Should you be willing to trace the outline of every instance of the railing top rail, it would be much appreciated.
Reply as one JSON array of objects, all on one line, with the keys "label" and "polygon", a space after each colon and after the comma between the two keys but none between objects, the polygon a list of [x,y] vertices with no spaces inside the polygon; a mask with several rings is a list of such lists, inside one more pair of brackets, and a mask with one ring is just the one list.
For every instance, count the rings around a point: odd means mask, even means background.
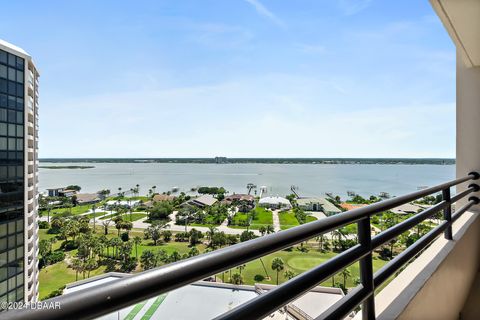
[{"label": "railing top rail", "polygon": [[[380,213],[412,201],[441,191],[470,180],[478,179],[479,175],[475,172],[468,175],[436,186],[372,204],[368,206],[355,209],[276,233],[227,247],[154,269],[129,277],[113,281],[104,285],[82,290],[50,299],[51,302],[60,302],[62,308],[57,310],[41,309],[35,309],[13,310],[8,312],[0,313],[0,319],[67,319],[73,316],[84,319],[89,319],[103,315],[205,278],[231,268],[279,250],[287,248],[316,236],[358,221],[375,214]],[[273,290],[267,294],[272,295]]]}]

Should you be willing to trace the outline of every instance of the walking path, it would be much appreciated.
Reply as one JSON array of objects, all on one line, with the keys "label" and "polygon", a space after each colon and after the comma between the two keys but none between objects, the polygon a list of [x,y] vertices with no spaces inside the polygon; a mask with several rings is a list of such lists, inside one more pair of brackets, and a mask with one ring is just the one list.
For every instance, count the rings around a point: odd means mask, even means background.
[{"label": "walking path", "polygon": [[278,217],[279,210],[274,210],[272,211],[273,225],[274,231],[277,232],[281,231],[279,216]]}]

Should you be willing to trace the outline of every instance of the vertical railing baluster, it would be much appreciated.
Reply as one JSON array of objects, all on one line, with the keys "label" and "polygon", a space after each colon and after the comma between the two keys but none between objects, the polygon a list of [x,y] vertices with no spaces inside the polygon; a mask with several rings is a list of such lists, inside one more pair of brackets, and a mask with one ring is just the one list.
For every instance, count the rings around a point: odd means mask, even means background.
[{"label": "vertical railing baluster", "polygon": [[[444,202],[445,200],[448,204],[448,205],[444,210],[443,212],[444,218],[447,222],[451,223],[452,217],[452,213],[451,206],[452,208],[451,199],[450,188],[447,188],[442,191],[442,195]],[[451,224],[445,229],[444,234],[445,239],[449,240],[453,240],[452,233],[452,226]]]},{"label": "vertical railing baluster", "polygon": [[371,231],[370,216],[369,216],[357,222],[358,230],[358,240],[361,246],[363,246],[369,250],[369,254],[367,255],[359,261],[360,269],[360,277],[361,283],[365,289],[369,291],[371,294],[362,304],[362,320],[371,320],[375,319],[375,307],[374,294],[373,275],[372,256],[371,235]]}]

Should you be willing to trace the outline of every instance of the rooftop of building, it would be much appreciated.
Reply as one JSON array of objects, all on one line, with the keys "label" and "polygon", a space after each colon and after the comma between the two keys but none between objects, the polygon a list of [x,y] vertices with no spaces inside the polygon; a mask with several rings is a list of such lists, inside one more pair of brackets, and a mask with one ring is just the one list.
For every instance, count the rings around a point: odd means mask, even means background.
[{"label": "rooftop of building", "polygon": [[[152,319],[211,319],[255,297],[276,287],[272,285],[257,284],[253,286],[247,285],[237,285],[222,283],[200,281],[147,300],[102,317],[105,320],[122,318],[141,319],[148,312]],[[286,307],[287,313],[283,310],[274,313],[272,319],[297,319],[289,312],[298,312],[312,318],[316,317],[344,296],[341,289],[335,288],[316,287],[306,294],[294,301]],[[112,272],[69,284],[65,287],[64,294],[68,294],[77,291],[90,288],[123,278],[131,276],[130,274]]]}]

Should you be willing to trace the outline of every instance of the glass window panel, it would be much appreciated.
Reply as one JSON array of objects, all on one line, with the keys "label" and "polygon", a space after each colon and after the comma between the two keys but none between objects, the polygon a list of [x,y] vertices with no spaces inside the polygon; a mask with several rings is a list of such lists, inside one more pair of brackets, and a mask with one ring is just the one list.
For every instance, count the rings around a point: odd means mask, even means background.
[{"label": "glass window panel", "polygon": [[[9,263],[15,261],[16,259],[16,250],[14,249],[8,251],[8,261]],[[11,274],[10,272],[14,272],[15,271],[9,270],[9,272]]]},{"label": "glass window panel", "polygon": [[16,67],[19,69],[24,69],[24,59],[20,57],[17,57],[16,60]]},{"label": "glass window panel", "polygon": [[16,95],[16,91],[17,85],[14,81],[8,81],[8,94],[11,95]]},{"label": "glass window panel", "polygon": [[[13,178],[16,177],[15,171],[15,167],[11,166],[6,167],[8,168],[8,174],[9,178]],[[9,229],[9,234],[12,233],[11,229],[10,231]]]},{"label": "glass window panel", "polygon": [[16,276],[13,277],[8,279],[8,287],[10,290],[14,288],[16,288]]},{"label": "glass window panel", "polygon": [[8,122],[15,122],[16,120],[16,112],[12,110],[8,110]]},{"label": "glass window panel", "polygon": [[8,96],[8,107],[12,109],[15,109],[16,107],[16,97],[14,96]]},{"label": "glass window panel", "polygon": [[8,138],[8,150],[13,151],[15,150],[16,146],[16,139],[14,138]]},{"label": "glass window panel", "polygon": [[16,81],[16,70],[13,68],[8,68],[8,80],[15,81]]},{"label": "glass window panel", "polygon": [[17,120],[16,122],[20,124],[23,124],[23,112],[16,112],[16,120]]},{"label": "glass window panel", "polygon": [[23,171],[23,167],[21,166],[17,166],[17,175],[19,178],[23,178],[24,174]]},{"label": "glass window panel", "polygon": [[24,133],[23,134],[24,129],[23,125],[16,125],[16,133],[17,137],[23,137]]},{"label": "glass window panel", "polygon": [[16,276],[17,278],[17,286],[19,286],[23,284],[24,282],[24,274],[23,272]]},{"label": "glass window panel", "polygon": [[[4,180],[8,178],[7,171],[7,167],[5,166],[0,166],[0,180]],[[1,233],[2,227],[2,225],[0,225],[0,232]],[[5,236],[6,234],[6,225],[4,225],[5,227]],[[1,235],[0,233],[0,236],[3,236]]]},{"label": "glass window panel", "polygon": [[16,249],[17,253],[17,259],[19,259],[23,258],[24,254],[24,250],[23,246],[21,247],[19,247]]},{"label": "glass window panel", "polygon": [[7,52],[6,52],[2,50],[0,50],[0,63],[8,64],[7,63]]},{"label": "glass window panel", "polygon": [[17,143],[16,148],[16,150],[23,150],[23,139],[16,139]]},{"label": "glass window panel", "polygon": [[0,150],[7,150],[7,138],[1,137],[0,138]]},{"label": "glass window panel", "polygon": [[15,290],[8,293],[8,302],[12,302],[16,301],[16,292]]},{"label": "glass window panel", "polygon": [[7,249],[7,237],[3,238],[1,238],[0,241],[0,251],[8,250]]},{"label": "glass window panel", "polygon": [[8,124],[8,135],[11,136],[16,136],[16,125],[14,124]]},{"label": "glass window panel", "polygon": [[9,234],[16,233],[17,231],[15,227],[15,221],[12,221],[8,223],[8,232]]},{"label": "glass window panel", "polygon": [[24,97],[24,88],[23,84],[16,84],[17,89],[17,93],[16,91],[18,97]]},{"label": "glass window panel", "polygon": [[0,293],[6,293],[7,291],[7,281],[4,281],[0,282]]},{"label": "glass window panel", "polygon": [[7,119],[7,110],[5,109],[1,109],[0,107],[0,121],[5,121],[6,123]]},{"label": "glass window panel", "polygon": [[0,267],[0,281],[5,281],[7,278],[7,267]]},{"label": "glass window panel", "polygon": [[5,123],[0,123],[0,135],[6,136],[7,134],[7,124]]},{"label": "glass window panel", "polygon": [[[1,224],[0,225],[0,237],[6,236],[7,234],[7,224],[5,223]],[[5,169],[7,168],[5,167],[1,167]]]},{"label": "glass window panel", "polygon": [[17,240],[16,238],[17,244],[18,246],[23,245],[24,241],[24,234],[22,233],[20,233],[16,235]]},{"label": "glass window panel", "polygon": [[6,80],[7,76],[7,67],[3,65],[0,65],[0,78],[5,78]]},{"label": "glass window panel", "polygon": [[24,73],[21,71],[16,71],[16,81],[23,84],[24,82]]},{"label": "glass window panel", "polygon": [[1,94],[0,95],[0,107],[6,108],[8,105],[8,100],[7,95]]},{"label": "glass window panel", "polygon": [[6,93],[9,91],[7,90],[8,84],[7,86],[8,81],[5,79],[1,79],[0,77],[0,93]]},{"label": "glass window panel", "polygon": [[[22,301],[24,297],[24,292],[22,287],[16,289],[17,301]],[[18,283],[18,279],[17,282],[17,286],[21,286]]]},{"label": "glass window panel", "polygon": [[21,220],[17,220],[16,225],[17,225],[16,230],[18,232],[20,232],[24,230],[24,221],[22,218]]},{"label": "glass window panel", "polygon": [[[4,253],[0,253],[0,265],[6,265],[7,263],[7,252],[2,252]],[[3,267],[5,268],[6,271],[7,269],[7,267]]]},{"label": "glass window panel", "polygon": [[8,65],[13,66],[11,67],[16,67],[16,56],[12,54],[8,53]]},{"label": "glass window panel", "polygon": [[16,246],[16,236],[14,235],[12,235],[8,237],[8,247],[9,249],[17,247]]},{"label": "glass window panel", "polygon": [[17,110],[23,110],[24,102],[23,98],[17,98],[16,101],[17,102],[16,105]]}]

